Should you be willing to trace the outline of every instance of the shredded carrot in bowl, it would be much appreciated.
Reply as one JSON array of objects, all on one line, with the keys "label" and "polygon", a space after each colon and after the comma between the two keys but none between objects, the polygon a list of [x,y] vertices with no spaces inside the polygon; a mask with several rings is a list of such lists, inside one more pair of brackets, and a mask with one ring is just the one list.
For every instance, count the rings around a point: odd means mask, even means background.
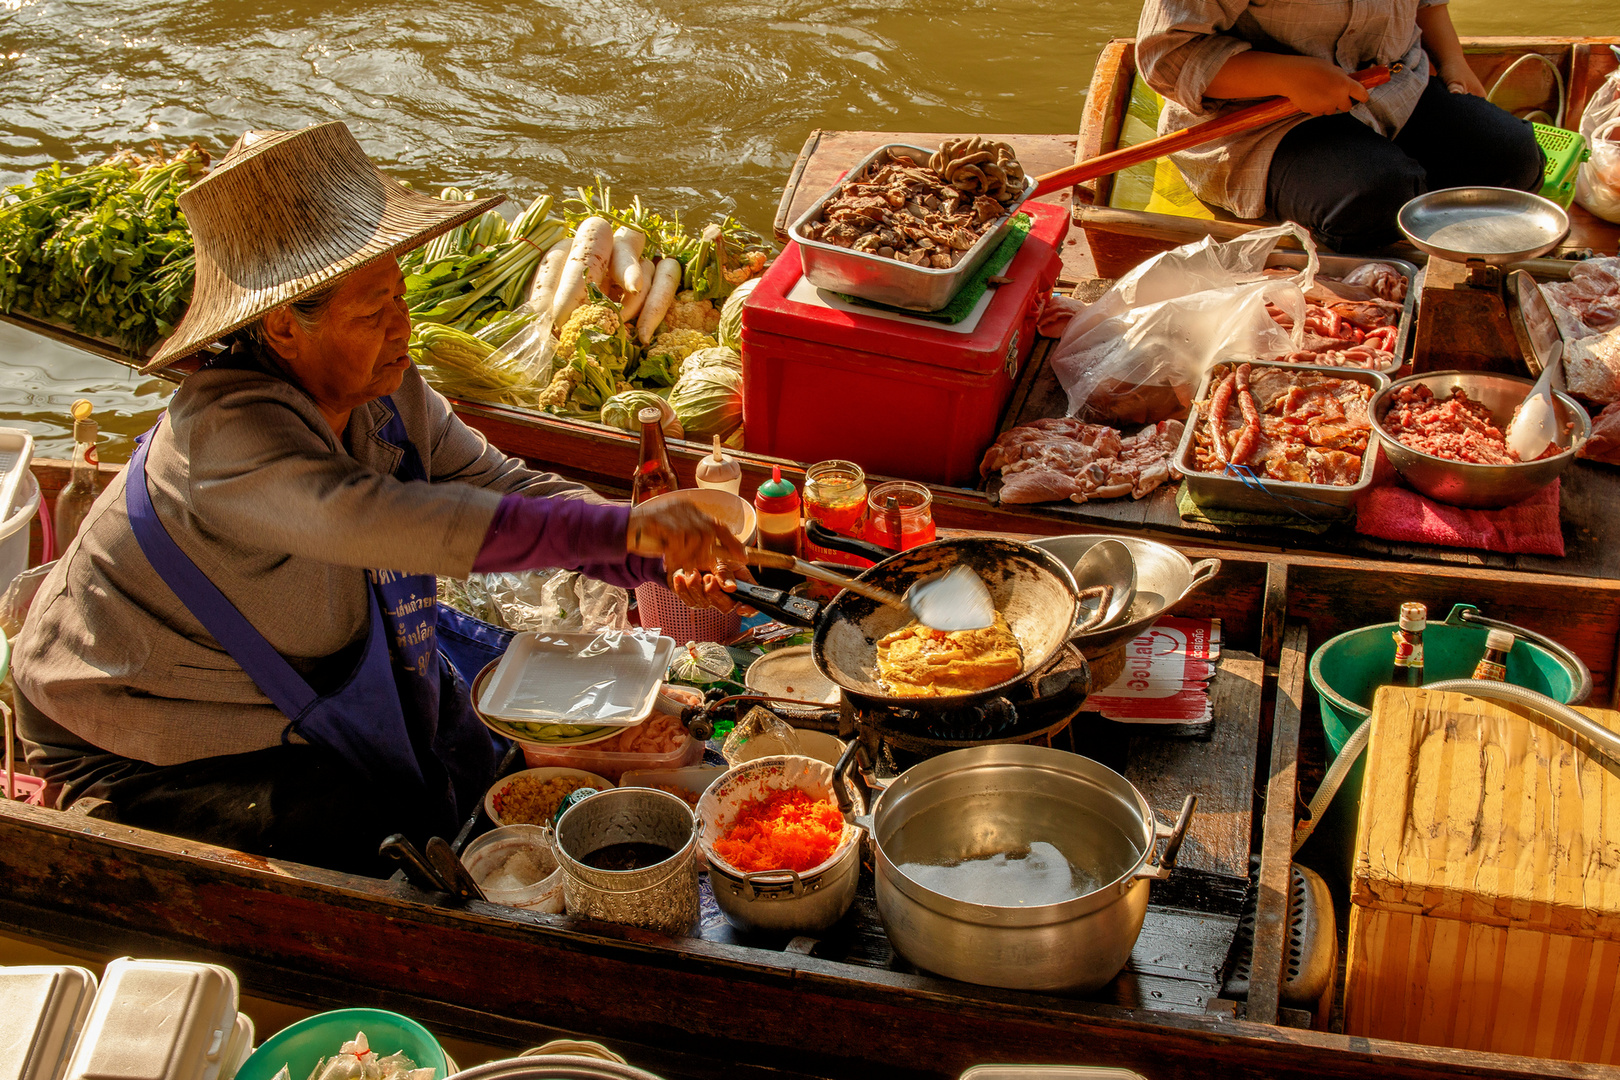
[{"label": "shredded carrot in bowl", "polygon": [[845,824],[842,815],[830,799],[815,800],[800,790],[787,790],[743,803],[733,823],[714,844],[715,853],[736,869],[744,873],[789,869],[803,873],[830,859],[838,847]]}]

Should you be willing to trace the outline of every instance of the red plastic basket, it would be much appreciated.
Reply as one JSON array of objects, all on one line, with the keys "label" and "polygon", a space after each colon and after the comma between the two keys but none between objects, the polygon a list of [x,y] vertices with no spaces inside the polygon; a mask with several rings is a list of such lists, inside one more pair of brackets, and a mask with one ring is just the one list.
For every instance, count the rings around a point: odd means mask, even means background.
[{"label": "red plastic basket", "polygon": [[730,642],[741,630],[741,615],[736,611],[725,613],[712,608],[694,609],[687,606],[664,584],[649,581],[635,588],[641,625],[646,628],[657,629],[681,644],[691,641]]}]

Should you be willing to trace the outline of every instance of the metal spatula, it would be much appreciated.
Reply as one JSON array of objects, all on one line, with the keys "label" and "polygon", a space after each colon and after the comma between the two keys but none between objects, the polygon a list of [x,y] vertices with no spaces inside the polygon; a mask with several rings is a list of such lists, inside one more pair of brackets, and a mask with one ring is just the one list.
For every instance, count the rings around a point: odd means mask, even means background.
[{"label": "metal spatula", "polygon": [[746,558],[750,565],[788,570],[801,575],[830,583],[906,612],[926,626],[945,632],[979,629],[992,625],[995,612],[994,602],[983,582],[969,567],[959,565],[944,573],[913,584],[904,596],[815,565],[784,553],[748,548]]}]

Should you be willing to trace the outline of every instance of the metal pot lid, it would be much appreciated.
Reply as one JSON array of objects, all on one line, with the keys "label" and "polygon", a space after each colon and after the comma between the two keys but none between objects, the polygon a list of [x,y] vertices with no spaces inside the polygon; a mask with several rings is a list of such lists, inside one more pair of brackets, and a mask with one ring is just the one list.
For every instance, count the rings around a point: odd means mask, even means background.
[{"label": "metal pot lid", "polygon": [[836,705],[839,700],[839,688],[819,670],[814,662],[810,645],[799,645],[769,652],[752,663],[745,677],[745,687],[768,697]]},{"label": "metal pot lid", "polygon": [[1460,262],[1475,258],[1496,265],[1537,257],[1553,250],[1568,233],[1570,225],[1567,213],[1554,202],[1529,192],[1493,187],[1459,187],[1429,192],[1407,202],[1398,213],[1399,228],[1414,245],[1431,255]]}]

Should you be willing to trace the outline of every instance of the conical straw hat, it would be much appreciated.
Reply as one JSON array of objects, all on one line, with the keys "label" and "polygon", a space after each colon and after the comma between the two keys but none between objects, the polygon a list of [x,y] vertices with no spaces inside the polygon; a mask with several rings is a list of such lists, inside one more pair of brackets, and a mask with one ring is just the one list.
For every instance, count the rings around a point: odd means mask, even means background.
[{"label": "conical straw hat", "polygon": [[280,305],[292,302],[344,274],[376,260],[403,253],[501,203],[502,196],[467,202],[450,202],[419,194],[382,173],[368,158],[344,122],[331,122],[296,131],[247,131],[209,174],[178,197],[195,241],[196,273],[192,299],[184,317],[142,370],[148,373],[208,346]]}]

